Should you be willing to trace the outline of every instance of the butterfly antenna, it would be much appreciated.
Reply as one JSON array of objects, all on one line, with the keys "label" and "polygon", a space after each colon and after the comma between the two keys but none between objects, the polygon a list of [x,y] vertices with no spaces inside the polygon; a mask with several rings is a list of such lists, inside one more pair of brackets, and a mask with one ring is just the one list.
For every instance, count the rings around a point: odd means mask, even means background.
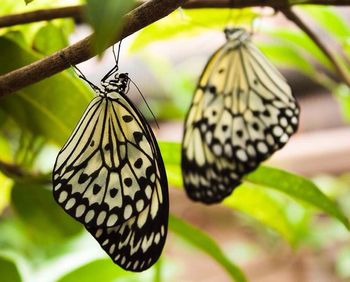
[{"label": "butterfly antenna", "polygon": [[149,105],[146,100],[144,96],[137,85],[136,84],[131,78],[129,78],[132,83],[136,88],[141,96],[150,112],[151,113],[158,128],[158,129],[160,128],[156,118]]},{"label": "butterfly antenna", "polygon": [[119,63],[119,61],[120,53],[122,40],[121,39],[118,46],[118,50],[116,55],[115,49],[115,45],[113,45],[112,49],[114,57],[116,64],[117,67]]}]

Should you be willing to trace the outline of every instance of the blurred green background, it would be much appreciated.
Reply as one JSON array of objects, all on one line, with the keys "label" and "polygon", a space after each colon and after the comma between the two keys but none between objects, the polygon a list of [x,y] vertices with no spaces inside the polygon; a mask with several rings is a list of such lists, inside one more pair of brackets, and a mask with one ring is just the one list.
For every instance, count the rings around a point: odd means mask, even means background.
[{"label": "blurred green background", "polygon": [[[54,202],[51,192],[51,172],[56,155],[76,124],[93,95],[91,89],[70,69],[0,99],[0,281],[9,282],[26,281],[88,281],[318,281],[350,281],[350,240],[348,231],[350,211],[350,173],[348,139],[342,141],[337,136],[347,138],[350,115],[350,87],[340,80],[331,62],[303,32],[272,10],[259,8],[238,10],[218,9],[179,10],[124,40],[122,47],[120,66],[122,71],[127,71],[142,90],[161,127],[156,131],[166,167],[170,189],[171,216],[169,224],[170,233],[161,260],[149,270],[137,274],[124,271],[114,264],[89,234]],[[254,32],[253,40],[272,62],[278,66],[288,78],[301,105],[302,113],[300,131],[278,157],[245,177],[243,184],[221,204],[208,207],[189,201],[183,194],[180,167],[180,143],[183,119],[189,105],[198,78],[207,59],[224,41],[223,29],[229,18],[233,24],[241,25]],[[87,16],[90,26],[76,23],[71,19],[60,19],[0,29],[0,74],[18,68],[54,52],[81,38],[93,29],[97,32],[94,45],[97,51],[102,51],[120,28],[118,18],[133,7],[133,1],[107,1],[87,0],[88,9]],[[300,17],[308,23],[336,55],[339,64],[350,71],[350,10],[316,6],[296,7]],[[72,0],[34,0],[26,5],[23,1],[1,0],[0,16],[33,10],[85,3]],[[109,48],[105,55],[79,65],[84,73],[96,84],[114,63]],[[135,90],[131,89],[129,94],[152,125],[153,119],[145,104]],[[307,137],[311,134],[319,134],[327,144],[315,143],[311,144],[316,155],[307,155]],[[294,167],[290,164],[297,151],[305,151]],[[345,149],[336,155],[331,148]],[[327,165],[324,169],[318,168],[319,163]],[[332,135],[340,130],[345,134]]]}]

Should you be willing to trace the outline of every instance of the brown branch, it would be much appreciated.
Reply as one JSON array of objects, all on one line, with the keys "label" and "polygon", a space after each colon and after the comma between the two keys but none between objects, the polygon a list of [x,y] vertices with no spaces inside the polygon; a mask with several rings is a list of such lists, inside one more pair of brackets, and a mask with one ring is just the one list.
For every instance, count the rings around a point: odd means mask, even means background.
[{"label": "brown branch", "polygon": [[84,6],[76,5],[78,6],[71,6],[59,8],[45,9],[9,15],[3,16],[0,17],[0,28],[5,27],[35,22],[55,19],[60,18],[74,18],[78,20],[83,20],[83,12]]},{"label": "brown branch", "polygon": [[0,160],[0,170],[3,174],[12,179],[14,179],[17,181],[32,182],[44,184],[50,184],[51,182],[51,173],[49,174],[44,174],[36,172],[29,171],[24,169],[20,166],[16,164],[10,163]]},{"label": "brown branch", "polygon": [[[342,66],[338,64],[334,57],[312,32],[293,13],[289,12],[289,6],[296,4],[348,5],[350,5],[350,0],[311,0],[307,1],[293,0],[208,0],[151,0],[140,5],[124,17],[125,25],[119,37],[114,40],[111,44],[116,42],[152,23],[166,16],[174,10],[181,6],[185,8],[202,8],[206,7],[217,8],[224,8],[226,7],[239,8],[255,6],[269,6],[281,10],[313,39],[319,45],[321,49],[334,64],[336,69],[341,76],[348,84],[350,80],[347,73]],[[21,68],[0,76],[0,97],[16,91],[31,84],[38,82],[67,68],[72,64],[77,64],[89,59],[95,55],[92,51],[91,44],[91,35],[82,40],[51,55]],[[8,26],[10,18],[15,16],[16,20],[12,20],[12,24],[19,23],[21,16],[24,20],[20,23],[26,23],[30,21],[46,20],[51,19],[70,16],[75,17],[81,17],[83,6],[75,6],[63,8],[35,11],[18,15],[6,16]],[[3,25],[7,23],[0,16],[0,21]]]},{"label": "brown branch", "polygon": [[281,9],[281,11],[286,17],[297,25],[301,30],[305,32],[324,54],[335,68],[335,70],[343,81],[349,86],[350,86],[350,76],[348,71],[340,64],[339,63],[337,59],[333,54],[320,39],[300,18],[300,17],[289,8],[284,8],[286,9]]},{"label": "brown branch", "polygon": [[[16,91],[31,84],[35,83],[55,74],[69,67],[69,64],[77,64],[89,59],[95,55],[91,47],[91,36],[88,36],[80,41],[57,52],[49,56],[23,67],[0,76],[0,97]],[[151,0],[139,6],[126,15],[123,20],[125,23],[120,35],[111,44],[111,45],[150,24],[166,16],[180,6],[184,4],[187,0]]]},{"label": "brown branch", "polygon": [[189,9],[200,8],[240,8],[255,7],[262,6],[275,8],[277,9],[289,7],[295,5],[323,5],[342,6],[346,6],[350,5],[350,0],[307,0],[303,1],[297,0],[191,0],[182,7]]},{"label": "brown branch", "polygon": [[[350,0],[312,0],[304,1],[296,0],[292,1],[282,0],[234,0],[236,1],[228,0],[190,0],[181,7],[186,9],[207,8],[243,8],[261,6],[265,6],[280,9],[295,5],[303,5],[307,4],[317,5],[350,6]],[[72,6],[59,8],[45,9],[4,16],[0,16],[0,28],[5,27],[35,22],[60,18],[66,18],[70,17],[80,21],[84,21],[84,5],[78,5],[76,6]]]}]

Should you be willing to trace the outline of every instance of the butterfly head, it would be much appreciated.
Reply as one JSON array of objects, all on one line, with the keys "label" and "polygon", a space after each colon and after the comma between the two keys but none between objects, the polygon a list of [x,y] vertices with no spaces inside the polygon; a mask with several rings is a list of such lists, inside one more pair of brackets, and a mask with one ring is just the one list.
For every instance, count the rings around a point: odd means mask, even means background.
[{"label": "butterfly head", "polygon": [[249,38],[249,34],[242,28],[238,28],[226,27],[224,30],[225,35],[227,40],[229,41],[234,40],[238,40],[243,41]]},{"label": "butterfly head", "polygon": [[107,93],[109,92],[116,91],[114,92],[125,94],[127,91],[130,79],[129,80],[128,73],[116,73],[112,78],[106,81],[101,82],[102,85]]}]

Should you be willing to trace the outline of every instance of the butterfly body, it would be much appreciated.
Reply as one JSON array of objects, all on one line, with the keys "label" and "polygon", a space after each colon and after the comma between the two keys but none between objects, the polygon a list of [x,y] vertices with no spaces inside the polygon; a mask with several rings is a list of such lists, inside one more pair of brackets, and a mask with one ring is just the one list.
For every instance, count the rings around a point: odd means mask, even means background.
[{"label": "butterfly body", "polygon": [[142,271],[148,268],[157,261],[162,251],[166,239],[169,209],[167,180],[164,166],[155,137],[148,123],[139,111],[131,102],[126,95],[129,85],[129,77],[126,73],[117,74],[111,79],[101,81],[102,88],[93,87],[98,95],[91,101],[81,119],[68,140],[59,153],[56,160],[53,173],[54,197],[67,213],[85,225],[86,229],[92,234],[116,264],[127,270]]},{"label": "butterfly body", "polygon": [[278,71],[250,41],[250,35],[243,29],[224,29],[227,41],[209,60],[201,76],[188,113],[186,117],[182,149],[182,167],[185,189],[191,199],[209,204],[219,202],[232,193],[233,189],[239,185],[243,176],[255,169],[258,165],[286,143],[291,135],[296,131],[298,123],[299,108],[288,84]]}]

